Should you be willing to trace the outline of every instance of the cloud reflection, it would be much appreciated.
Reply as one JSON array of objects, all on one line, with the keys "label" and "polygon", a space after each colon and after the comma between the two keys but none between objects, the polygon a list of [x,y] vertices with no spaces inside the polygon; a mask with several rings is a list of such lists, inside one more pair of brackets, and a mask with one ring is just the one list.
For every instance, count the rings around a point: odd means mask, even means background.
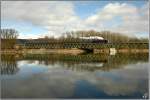
[{"label": "cloud reflection", "polygon": [[[147,60],[142,60],[146,58],[144,58],[140,60],[140,57],[130,60],[134,57],[129,58],[125,58],[127,56],[124,56],[125,60],[118,62],[118,58],[115,58],[109,59],[109,62],[103,62],[102,67],[100,67],[94,66],[94,62],[92,67],[90,67],[78,62],[74,62],[70,63],[69,61],[67,62],[64,61],[62,62],[57,61],[50,63],[50,59],[48,65],[46,64],[40,63],[40,61],[34,60],[36,61],[32,60],[31,62],[27,61],[20,61],[17,63],[19,70],[19,72],[12,77],[13,76],[10,76],[6,78],[6,76],[2,75],[1,79],[2,79],[1,83],[2,87],[2,98],[81,98],[79,97],[88,98],[94,98],[96,93],[98,98],[102,98],[102,94],[107,98],[112,97],[116,98],[120,96],[137,98],[142,98],[142,94],[143,95],[148,92],[148,64]],[[103,66],[104,67],[108,69],[109,67],[109,70],[103,70]],[[90,71],[93,67],[94,71]],[[79,93],[83,93],[84,94],[79,94]]]}]

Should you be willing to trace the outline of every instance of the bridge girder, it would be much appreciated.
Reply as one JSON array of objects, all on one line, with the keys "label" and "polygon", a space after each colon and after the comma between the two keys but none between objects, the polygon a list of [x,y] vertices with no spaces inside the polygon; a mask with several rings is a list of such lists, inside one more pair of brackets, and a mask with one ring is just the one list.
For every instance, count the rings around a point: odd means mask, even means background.
[{"label": "bridge girder", "polygon": [[38,49],[42,48],[49,49],[69,49],[74,48],[89,49],[99,49],[114,48],[118,49],[125,48],[141,48],[146,49],[144,48],[149,48],[149,44],[147,43],[106,43],[108,44],[100,43],[26,43],[24,46],[24,48],[29,49]]}]

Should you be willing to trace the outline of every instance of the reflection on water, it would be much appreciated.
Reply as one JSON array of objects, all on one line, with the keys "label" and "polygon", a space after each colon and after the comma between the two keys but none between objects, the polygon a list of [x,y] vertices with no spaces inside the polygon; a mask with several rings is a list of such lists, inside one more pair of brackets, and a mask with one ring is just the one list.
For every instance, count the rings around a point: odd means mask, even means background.
[{"label": "reflection on water", "polygon": [[2,92],[2,98],[109,98],[142,98],[143,96],[148,94],[148,54],[144,53],[145,54],[119,54],[111,56],[104,54],[97,54],[75,55],[65,55],[43,54],[37,54],[19,55],[1,54],[1,75],[0,80],[1,78]]},{"label": "reflection on water", "polygon": [[17,73],[19,69],[17,66],[17,63],[15,57],[14,59],[14,55],[2,55],[1,58],[1,75],[6,74],[10,75],[9,74],[11,75]]}]

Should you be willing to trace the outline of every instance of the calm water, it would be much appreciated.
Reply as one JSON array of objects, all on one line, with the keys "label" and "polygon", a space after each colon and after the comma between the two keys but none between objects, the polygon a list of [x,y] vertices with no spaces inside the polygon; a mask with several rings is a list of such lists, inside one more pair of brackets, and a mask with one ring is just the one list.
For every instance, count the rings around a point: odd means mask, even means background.
[{"label": "calm water", "polygon": [[1,77],[0,75],[1,83],[1,87],[2,89],[1,94],[2,98],[102,98],[108,98],[106,99],[113,98],[141,98],[148,95],[148,54],[119,54],[111,56],[109,55],[102,54],[70,55],[59,55],[45,54],[12,55],[8,54],[6,55],[2,54],[1,57],[2,62],[1,63]]}]

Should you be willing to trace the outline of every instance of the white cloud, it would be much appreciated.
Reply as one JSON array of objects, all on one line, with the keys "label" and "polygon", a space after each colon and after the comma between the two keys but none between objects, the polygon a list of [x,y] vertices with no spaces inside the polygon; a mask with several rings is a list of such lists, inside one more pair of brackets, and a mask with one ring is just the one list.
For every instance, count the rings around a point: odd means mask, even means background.
[{"label": "white cloud", "polygon": [[106,30],[117,31],[115,32],[126,33],[126,34],[131,36],[134,35],[138,35],[143,33],[147,33],[148,35],[148,29],[149,25],[148,20],[149,22],[148,15],[148,5],[143,5],[143,7],[142,8],[138,8],[135,6],[124,3],[123,4],[117,3],[111,3],[107,5],[101,10],[94,15],[89,17],[86,21],[88,24],[92,24],[96,26],[95,27],[99,28],[99,24],[103,24],[111,22],[113,20],[115,20],[115,18],[120,17],[122,20],[122,22],[117,22],[115,23],[120,23],[120,25],[116,27],[114,27],[112,26],[111,28],[106,26]]},{"label": "white cloud", "polygon": [[40,38],[38,37],[42,34],[23,34],[19,35],[19,38],[22,39],[35,39]]},{"label": "white cloud", "polygon": [[[94,29],[100,31],[106,29],[106,30],[115,31],[128,34],[129,35],[133,34],[134,35],[147,32],[148,34],[148,5],[144,5],[140,8],[126,3],[110,3],[106,5],[101,9],[98,10],[97,13],[84,19],[81,19],[79,15],[78,17],[75,11],[75,6],[73,2],[69,2],[61,1],[59,2],[53,1],[8,1],[3,1],[2,4],[2,12],[1,16],[2,20],[6,20],[10,19],[11,20],[15,20],[19,22],[21,21],[25,22],[29,22],[33,24],[35,26],[40,26],[50,31],[47,33],[50,33],[56,36],[60,36],[63,32],[75,30],[87,30]],[[112,21],[116,19],[119,16],[122,20],[122,22],[118,22],[121,23],[118,26],[112,25],[112,27],[107,27],[106,23],[107,24]],[[26,36],[21,36],[24,37],[28,37]],[[35,36],[33,37],[37,37],[37,35]],[[115,22],[118,23],[117,21]]]},{"label": "white cloud", "polygon": [[91,23],[95,24],[95,21],[97,24],[98,20],[100,22],[112,20],[113,18],[117,16],[121,16],[125,15],[126,16],[128,14],[133,14],[137,11],[136,7],[131,6],[124,3],[123,4],[117,3],[109,3],[111,4],[107,4],[103,9],[98,11],[97,14],[94,15],[89,17],[87,20],[87,23]]},{"label": "white cloud", "polygon": [[30,22],[34,25],[36,26],[40,26],[45,28],[49,30],[49,31],[53,31],[53,33],[57,33],[54,35],[59,35],[59,32],[63,30],[68,24],[73,22],[79,18],[76,16],[75,15],[73,8],[74,7],[72,3],[70,2],[61,2],[61,4],[57,3],[58,2],[39,1],[33,2],[35,1],[3,1],[2,4],[2,14],[1,16],[2,20],[6,20],[8,19],[15,20],[19,22],[21,21],[26,22]]}]

